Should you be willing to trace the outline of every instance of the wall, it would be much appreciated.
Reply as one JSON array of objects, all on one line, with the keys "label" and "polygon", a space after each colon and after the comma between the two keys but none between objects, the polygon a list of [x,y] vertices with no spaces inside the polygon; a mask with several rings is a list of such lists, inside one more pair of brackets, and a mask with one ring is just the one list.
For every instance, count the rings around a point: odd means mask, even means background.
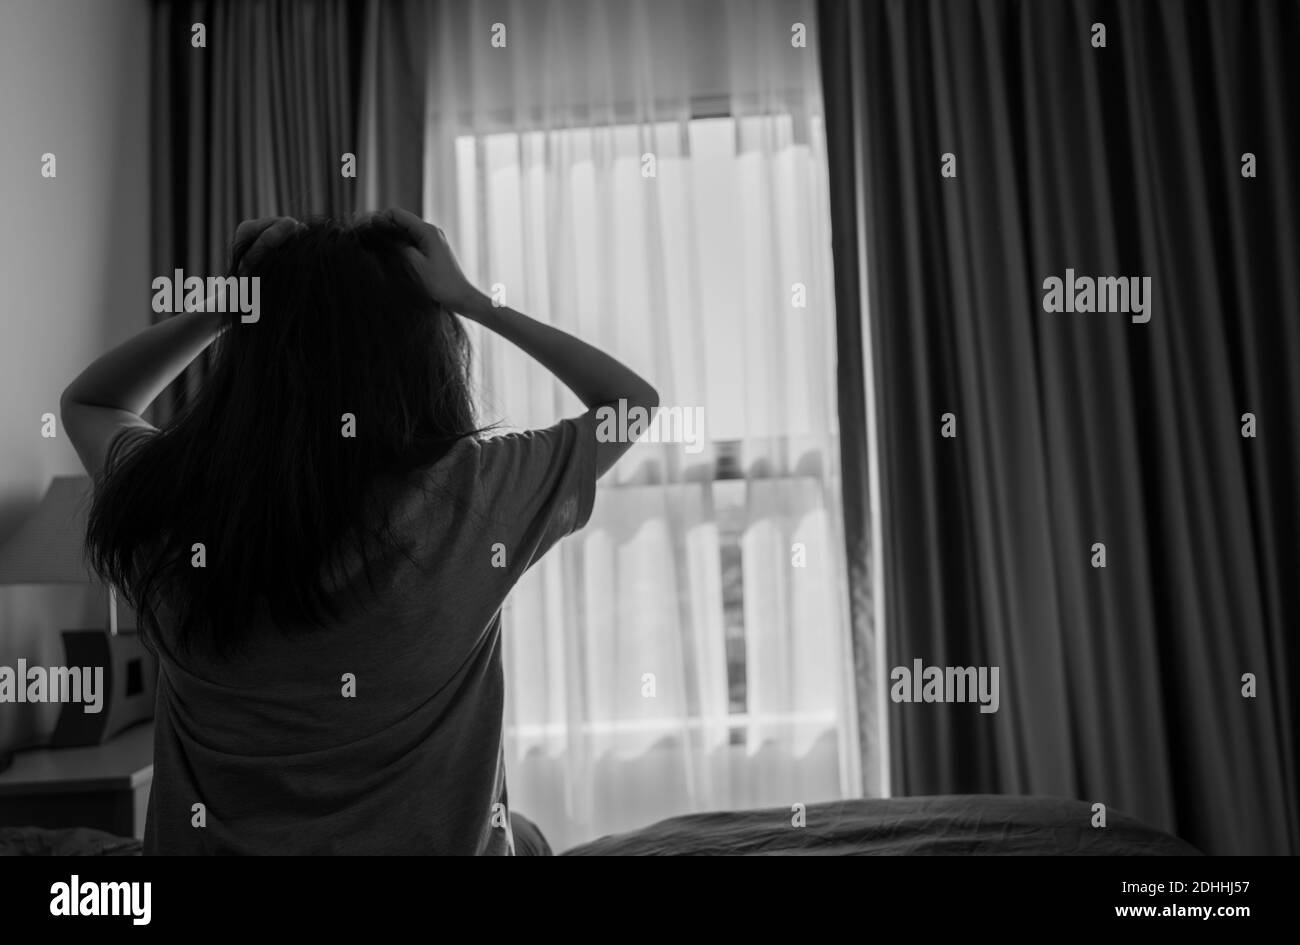
[{"label": "wall", "polygon": [[[149,323],[149,0],[0,0],[0,277],[0,544],[10,536],[40,499],[53,476],[83,472],[61,428],[54,439],[41,438],[41,415],[57,412],[61,389],[95,356]],[[13,666],[19,657],[48,664],[63,662],[59,629],[103,624],[97,599],[75,588],[0,587],[0,665]],[[0,704],[0,749],[43,738],[52,727],[59,707]],[[46,151],[55,154],[57,177],[41,177],[41,158]]]}]

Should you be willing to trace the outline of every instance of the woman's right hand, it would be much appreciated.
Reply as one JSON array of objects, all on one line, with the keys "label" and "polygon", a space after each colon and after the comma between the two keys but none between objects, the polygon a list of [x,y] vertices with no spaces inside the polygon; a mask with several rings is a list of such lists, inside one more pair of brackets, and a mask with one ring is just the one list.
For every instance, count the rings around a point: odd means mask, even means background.
[{"label": "woman's right hand", "polygon": [[411,237],[412,245],[406,251],[433,299],[446,307],[473,319],[487,301],[486,296],[469,282],[460,267],[443,231],[412,213],[399,207],[377,213],[378,217],[392,221]]},{"label": "woman's right hand", "polygon": [[410,237],[413,245],[409,251],[432,296],[442,304],[475,321],[537,360],[563,383],[587,406],[586,421],[595,440],[595,475],[602,476],[636,441],[628,436],[605,437],[598,434],[606,410],[621,411],[641,407],[650,419],[659,406],[659,394],[646,380],[608,354],[555,327],[536,321],[508,306],[494,307],[488,297],[470,284],[461,271],[443,232],[408,211],[393,208],[377,215],[398,224]]}]

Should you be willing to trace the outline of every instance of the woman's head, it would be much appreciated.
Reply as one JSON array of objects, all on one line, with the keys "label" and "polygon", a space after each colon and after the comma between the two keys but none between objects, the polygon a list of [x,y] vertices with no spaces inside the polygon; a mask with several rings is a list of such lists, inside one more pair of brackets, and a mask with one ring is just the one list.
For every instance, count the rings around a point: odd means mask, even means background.
[{"label": "woman's head", "polygon": [[[373,216],[352,224],[320,219],[292,228],[270,249],[245,236],[232,247],[230,274],[259,279],[260,318],[245,324],[236,312],[214,347],[213,363],[200,391],[172,426],[111,460],[96,490],[87,537],[92,564],[137,606],[146,632],[158,631],[156,605],[163,598],[177,619],[166,631],[184,644],[201,640],[224,652],[233,648],[262,610],[284,628],[323,623],[340,612],[331,592],[331,570],[353,550],[368,567],[375,553],[390,550],[382,502],[375,504],[377,486],[415,468],[435,462],[461,439],[477,433],[468,382],[469,341],[459,320],[432,300],[405,253],[411,238],[389,218]],[[193,545],[203,544],[204,568],[195,567]]]},{"label": "woman's head", "polygon": [[[253,239],[234,245],[231,270],[260,280],[261,318],[247,325],[235,318],[220,340],[217,363],[196,409],[218,430],[224,417],[239,421],[241,436],[254,430],[279,438],[294,430],[310,439],[320,435],[320,447],[343,461],[364,457],[366,472],[400,471],[436,455],[440,447],[474,429],[468,382],[469,344],[462,323],[430,298],[403,252],[411,243],[405,232],[385,217],[372,216],[354,225],[324,219],[304,224],[271,249],[246,262]],[[357,437],[341,438],[342,415],[356,417]]]}]

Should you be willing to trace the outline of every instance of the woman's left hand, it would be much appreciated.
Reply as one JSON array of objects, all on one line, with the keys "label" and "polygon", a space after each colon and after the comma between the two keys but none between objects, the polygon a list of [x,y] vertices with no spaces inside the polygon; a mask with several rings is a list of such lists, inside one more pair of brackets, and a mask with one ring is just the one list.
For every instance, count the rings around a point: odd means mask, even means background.
[{"label": "woman's left hand", "polygon": [[303,224],[291,217],[265,217],[242,221],[237,228],[234,239],[233,254],[238,257],[243,250],[241,260],[241,271],[245,272],[254,267],[264,255],[282,243]]}]

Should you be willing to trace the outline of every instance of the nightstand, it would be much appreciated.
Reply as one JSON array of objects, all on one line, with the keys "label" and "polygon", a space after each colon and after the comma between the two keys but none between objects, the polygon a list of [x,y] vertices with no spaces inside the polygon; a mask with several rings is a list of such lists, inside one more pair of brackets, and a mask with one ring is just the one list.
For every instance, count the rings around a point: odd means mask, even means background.
[{"label": "nightstand", "polygon": [[73,748],[37,748],[15,753],[11,767],[0,774],[0,826],[91,827],[120,836],[142,839],[153,772],[153,721],[132,726],[101,745]]}]

